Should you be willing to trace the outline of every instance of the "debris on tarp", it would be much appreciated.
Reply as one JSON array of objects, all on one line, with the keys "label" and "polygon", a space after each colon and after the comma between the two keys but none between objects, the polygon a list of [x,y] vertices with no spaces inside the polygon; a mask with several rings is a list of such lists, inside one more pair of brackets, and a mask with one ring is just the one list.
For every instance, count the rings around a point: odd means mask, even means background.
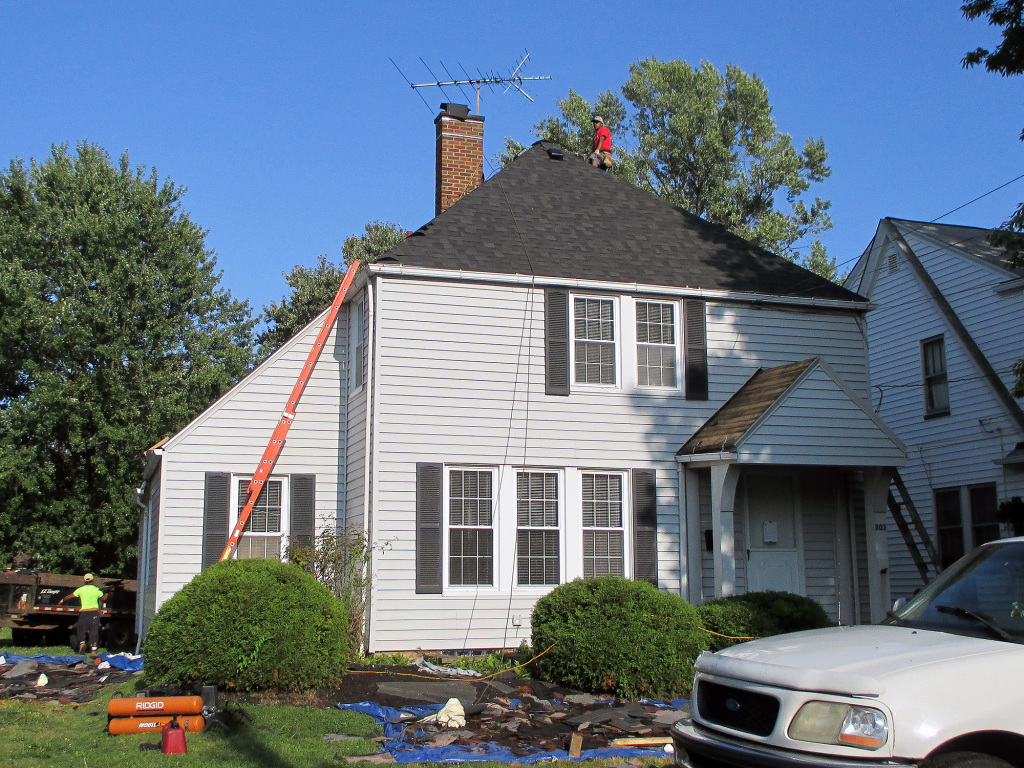
[{"label": "debris on tarp", "polygon": [[131,671],[141,671],[144,667],[144,662],[141,655],[123,652],[115,654],[99,654],[97,658],[104,663],[122,670]]},{"label": "debris on tarp", "polygon": [[[573,694],[552,690],[548,698],[536,695],[536,688],[546,685],[537,681],[514,688],[508,684],[518,680],[513,676],[504,676],[504,685],[515,696],[493,696],[483,702],[480,695],[462,700],[465,721],[446,728],[441,713],[454,707],[442,697],[431,704],[411,704],[397,708],[369,701],[337,704],[341,708],[372,715],[383,728],[382,753],[389,753],[396,763],[490,761],[531,763],[543,760],[582,760],[596,758],[627,758],[663,756],[671,750],[670,725],[690,716],[687,700],[625,702],[583,694]],[[387,682],[392,699],[401,690],[411,691],[417,699],[429,695],[429,684]],[[437,680],[439,691],[449,681]],[[485,692],[484,681],[477,682]]]},{"label": "debris on tarp", "polygon": [[92,663],[84,656],[54,656],[42,654],[30,656],[6,653],[0,656],[0,700],[56,701],[65,704],[79,704],[93,700],[106,685],[120,683],[131,679],[142,673],[117,669],[100,670],[98,664]]}]

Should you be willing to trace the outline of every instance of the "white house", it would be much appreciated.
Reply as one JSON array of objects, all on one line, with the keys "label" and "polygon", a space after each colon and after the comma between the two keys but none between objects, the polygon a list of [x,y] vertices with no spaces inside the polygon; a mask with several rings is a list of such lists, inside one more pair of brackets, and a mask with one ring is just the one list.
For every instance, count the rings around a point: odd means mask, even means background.
[{"label": "white house", "polygon": [[[1024,271],[1006,269],[1002,253],[987,244],[988,229],[885,218],[879,224],[871,243],[845,283],[877,306],[867,316],[874,409],[908,446],[908,464],[900,472],[910,499],[895,498],[916,508],[939,561],[924,558],[929,577],[975,546],[1010,532],[996,520],[998,503],[1024,494],[1024,411],[1010,393],[1013,363],[1024,356]],[[907,596],[922,586],[923,579],[899,533],[890,525],[890,581],[894,597]],[[914,545],[924,554],[927,550],[912,527]]]},{"label": "white house", "polygon": [[[787,589],[814,597],[845,624],[879,618],[888,606],[884,522],[890,471],[904,462],[903,445],[871,411],[864,319],[868,301],[540,141],[481,185],[482,119],[450,105],[437,119],[439,215],[358,275],[326,353],[309,382],[286,446],[239,551],[246,556],[278,556],[281,537],[337,527],[365,531],[373,548],[367,634],[369,651],[513,648],[529,638],[533,603],[561,582],[606,572],[650,581],[693,602],[752,589]],[[238,510],[238,498],[258,460],[320,322],[315,321],[182,431],[151,451],[142,495],[140,631],[164,601],[219,555]]]}]

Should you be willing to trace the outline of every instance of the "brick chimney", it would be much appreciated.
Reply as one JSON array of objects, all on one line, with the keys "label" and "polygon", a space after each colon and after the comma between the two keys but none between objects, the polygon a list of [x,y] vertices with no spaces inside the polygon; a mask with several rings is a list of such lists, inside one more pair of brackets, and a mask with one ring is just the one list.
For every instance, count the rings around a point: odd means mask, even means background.
[{"label": "brick chimney", "polygon": [[445,103],[440,105],[442,111],[435,120],[436,132],[436,176],[435,215],[440,214],[483,181],[483,117],[469,114],[469,108],[465,105]]}]

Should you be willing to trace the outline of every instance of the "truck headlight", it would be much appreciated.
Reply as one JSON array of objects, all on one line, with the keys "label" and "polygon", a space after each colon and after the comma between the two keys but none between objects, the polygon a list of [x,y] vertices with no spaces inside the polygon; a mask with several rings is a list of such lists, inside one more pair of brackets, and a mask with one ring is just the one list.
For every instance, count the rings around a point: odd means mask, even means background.
[{"label": "truck headlight", "polygon": [[884,712],[874,708],[831,702],[814,701],[804,704],[791,723],[788,733],[791,739],[816,743],[852,746],[867,749],[877,749],[886,743],[888,732],[887,722]]}]

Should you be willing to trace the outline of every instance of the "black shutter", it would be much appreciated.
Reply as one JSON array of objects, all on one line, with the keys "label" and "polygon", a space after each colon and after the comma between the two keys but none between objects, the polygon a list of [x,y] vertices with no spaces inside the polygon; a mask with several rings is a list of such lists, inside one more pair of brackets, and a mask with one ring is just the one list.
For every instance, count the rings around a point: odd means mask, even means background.
[{"label": "black shutter", "polygon": [[685,317],[685,395],[687,399],[708,400],[708,375],[705,312],[705,302],[686,298],[684,303]]},{"label": "black shutter", "polygon": [[315,475],[293,474],[290,478],[290,538],[299,546],[308,547],[313,545],[314,533],[315,483]]},{"label": "black shutter", "polygon": [[557,289],[545,289],[545,376],[546,394],[567,396],[570,392],[569,385],[569,296],[568,291]]},{"label": "black shutter", "polygon": [[634,579],[646,581],[658,586],[657,514],[655,475],[653,470],[633,469],[632,474],[634,521]]},{"label": "black shutter", "polygon": [[442,590],[442,565],[441,560],[442,538],[442,464],[417,463],[416,468],[416,594],[440,594]]},{"label": "black shutter", "polygon": [[202,569],[219,561],[228,537],[228,523],[230,492],[230,474],[207,472],[205,477],[204,513],[203,524],[203,548]]}]

